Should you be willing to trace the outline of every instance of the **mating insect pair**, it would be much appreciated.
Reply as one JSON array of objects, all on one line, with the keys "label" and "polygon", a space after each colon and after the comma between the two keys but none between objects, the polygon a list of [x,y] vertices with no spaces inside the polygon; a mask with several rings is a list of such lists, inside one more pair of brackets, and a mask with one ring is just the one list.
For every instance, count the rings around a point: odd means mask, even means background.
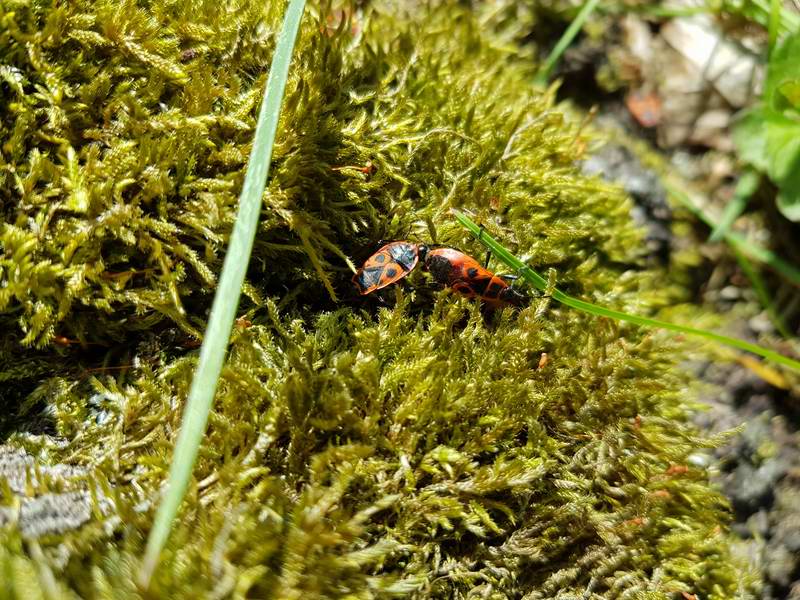
[{"label": "mating insect pair", "polygon": [[365,295],[395,283],[405,277],[419,264],[432,275],[435,282],[449,287],[470,298],[478,298],[493,308],[497,308],[510,305],[520,306],[526,303],[527,297],[509,285],[504,279],[512,277],[496,275],[480,264],[472,257],[452,248],[444,247],[431,247],[406,241],[396,241],[383,246],[365,262],[352,279],[360,294]]}]

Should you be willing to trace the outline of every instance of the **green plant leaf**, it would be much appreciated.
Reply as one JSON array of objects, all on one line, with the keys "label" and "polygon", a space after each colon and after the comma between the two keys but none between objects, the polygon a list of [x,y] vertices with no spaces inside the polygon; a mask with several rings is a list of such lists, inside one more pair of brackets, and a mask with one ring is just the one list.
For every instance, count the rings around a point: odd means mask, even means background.
[{"label": "green plant leaf", "polygon": [[760,171],[766,173],[779,189],[778,207],[785,216],[794,222],[800,220],[800,121],[768,108],[760,108],[746,112],[737,120],[733,130],[733,138],[741,158]]},{"label": "green plant leaf", "polygon": [[800,62],[800,34],[794,32],[781,41],[770,55],[764,91],[764,100],[767,107],[779,112],[793,106],[790,96],[783,91],[787,83],[797,82]]},{"label": "green plant leaf", "polygon": [[623,312],[587,302],[570,296],[555,288],[548,288],[548,283],[545,278],[515,256],[464,214],[454,209],[453,213],[458,221],[467,229],[500,260],[539,290],[548,292],[552,298],[570,307],[595,315],[649,327],[665,329],[681,333],[700,337],[753,353],[796,370],[800,373],[800,361],[794,360],[767,348],[746,341],[705,330]]},{"label": "green plant leaf", "polygon": [[792,179],[793,172],[797,171],[798,162],[800,158],[800,122],[772,112],[765,121],[766,129],[766,148],[768,159],[767,173],[774,182],[781,186]]},{"label": "green plant leaf", "polygon": [[742,114],[734,125],[733,140],[742,159],[761,171],[766,173],[779,189],[776,202],[781,213],[792,221],[800,221],[800,110],[800,80],[798,76],[800,61],[800,34],[793,33],[780,42],[771,52],[768,66],[762,106],[750,110]]},{"label": "green plant leaf", "polygon": [[779,189],[777,205],[782,214],[792,221],[800,221],[800,122],[778,114],[771,114],[766,122],[767,134],[767,146],[768,166],[767,173]]},{"label": "green plant leaf", "polygon": [[259,219],[261,205],[268,174],[290,62],[306,0],[290,0],[275,50],[263,100],[261,105],[252,149],[240,197],[239,208],[214,299],[195,374],[192,380],[164,496],[158,508],[149,538],[139,576],[140,586],[147,589],[190,481],[223,364]]},{"label": "green plant leaf", "polygon": [[732,132],[732,136],[740,157],[744,161],[750,164],[760,171],[766,172],[768,168],[767,147],[766,139],[765,114],[761,108],[754,108],[740,114],[734,124]]},{"label": "green plant leaf", "polygon": [[791,188],[787,187],[786,189],[781,189],[778,194],[776,200],[777,207],[786,218],[794,222],[800,222],[800,190],[796,187]]},{"label": "green plant leaf", "polygon": [[800,79],[792,79],[781,82],[777,87],[778,90],[794,108],[800,110]]}]

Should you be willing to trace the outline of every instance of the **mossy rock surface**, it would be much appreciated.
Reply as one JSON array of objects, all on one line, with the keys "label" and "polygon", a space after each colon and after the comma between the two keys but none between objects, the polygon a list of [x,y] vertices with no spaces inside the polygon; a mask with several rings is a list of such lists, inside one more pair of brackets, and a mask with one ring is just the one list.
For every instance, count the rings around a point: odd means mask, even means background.
[{"label": "mossy rock surface", "polygon": [[[575,163],[591,141],[549,91],[532,87],[533,63],[518,49],[506,13],[448,2],[436,7],[388,4],[309,9],[298,43],[244,301],[190,493],[148,597],[365,598],[679,598],[683,592],[705,598],[747,597],[755,582],[731,555],[727,508],[696,456],[716,441],[702,438],[687,421],[692,402],[687,379],[677,368],[684,351],[667,337],[602,321],[535,299],[528,309],[490,313],[450,292],[429,290],[422,272],[395,293],[390,307],[353,298],[350,266],[375,249],[378,239],[418,238],[481,252],[448,215],[452,206],[473,209],[494,233],[540,269],[555,268],[560,286],[579,296],[641,312],[663,307],[671,295],[663,274],[646,268],[641,232],[631,224],[629,202],[619,189],[580,175]],[[167,469],[196,358],[194,335],[202,331],[232,223],[283,3],[165,0],[120,2],[0,0],[0,329],[0,381],[5,387],[3,436],[36,457],[36,472],[60,472],[2,490],[4,507],[49,494],[75,494],[94,503],[93,517],[79,527],[28,535],[7,516],[0,534],[0,589],[5,597],[139,598],[134,576]]]}]

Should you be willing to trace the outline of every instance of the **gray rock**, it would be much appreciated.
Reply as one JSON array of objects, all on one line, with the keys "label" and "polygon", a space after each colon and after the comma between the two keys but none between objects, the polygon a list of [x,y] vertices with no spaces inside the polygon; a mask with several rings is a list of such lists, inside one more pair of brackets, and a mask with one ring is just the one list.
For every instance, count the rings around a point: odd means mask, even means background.
[{"label": "gray rock", "polygon": [[[22,536],[29,539],[76,530],[91,520],[93,511],[93,499],[86,482],[86,469],[64,464],[46,465],[39,462],[23,450],[6,445],[0,445],[0,478],[5,479],[14,497],[10,505],[0,507],[0,527],[17,527]],[[109,515],[112,511],[114,504],[96,489],[98,514]],[[52,488],[62,490],[53,493]]]},{"label": "gray rock", "polygon": [[652,257],[665,264],[669,255],[671,240],[671,210],[666,199],[666,193],[656,173],[644,167],[639,159],[623,146],[611,144],[606,144],[597,152],[587,158],[581,165],[583,172],[587,175],[596,175],[606,180],[620,184],[636,203],[631,212],[633,220],[639,225],[646,228],[646,243]]},{"label": "gray rock", "polygon": [[91,497],[89,493],[80,491],[57,494],[47,494],[34,498],[26,498],[21,500],[19,510],[12,508],[0,507],[0,527],[16,522],[23,537],[30,539],[38,538],[44,535],[61,533],[77,529],[91,518]]},{"label": "gray rock", "polygon": [[768,546],[766,550],[766,572],[770,580],[783,587],[788,586],[792,581],[792,577],[797,564],[797,557],[789,551],[783,546]]},{"label": "gray rock", "polygon": [[780,474],[780,470],[773,460],[760,467],[755,467],[749,464],[741,464],[731,475],[725,483],[726,491],[738,512],[749,515],[756,511],[762,506],[771,504],[774,485]]}]

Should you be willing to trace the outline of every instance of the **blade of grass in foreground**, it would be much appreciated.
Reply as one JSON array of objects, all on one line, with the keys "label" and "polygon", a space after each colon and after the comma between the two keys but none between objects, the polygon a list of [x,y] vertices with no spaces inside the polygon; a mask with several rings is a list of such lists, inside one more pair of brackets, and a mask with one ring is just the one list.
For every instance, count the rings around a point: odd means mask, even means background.
[{"label": "blade of grass in foreground", "polygon": [[[566,294],[557,289],[551,289],[549,292],[552,298],[570,307],[595,315],[633,323],[639,325],[670,330],[685,334],[694,335],[742,350],[748,351],[778,363],[800,371],[800,362],[784,356],[772,350],[741,340],[701,329],[676,324],[656,319],[630,314],[583,301]],[[495,256],[539,290],[544,292],[547,288],[547,282],[545,278],[525,264],[460,211],[453,210],[456,219],[488,248]]]},{"label": "blade of grass in foreground", "polygon": [[259,219],[262,198],[266,183],[290,61],[306,0],[290,0],[276,47],[259,115],[252,149],[240,199],[239,207],[212,307],[197,366],[188,397],[165,492],[157,511],[139,575],[139,584],[146,589],[157,566],[160,554],[168,538],[172,525],[189,484],[193,468],[202,439],[224,360]]}]

